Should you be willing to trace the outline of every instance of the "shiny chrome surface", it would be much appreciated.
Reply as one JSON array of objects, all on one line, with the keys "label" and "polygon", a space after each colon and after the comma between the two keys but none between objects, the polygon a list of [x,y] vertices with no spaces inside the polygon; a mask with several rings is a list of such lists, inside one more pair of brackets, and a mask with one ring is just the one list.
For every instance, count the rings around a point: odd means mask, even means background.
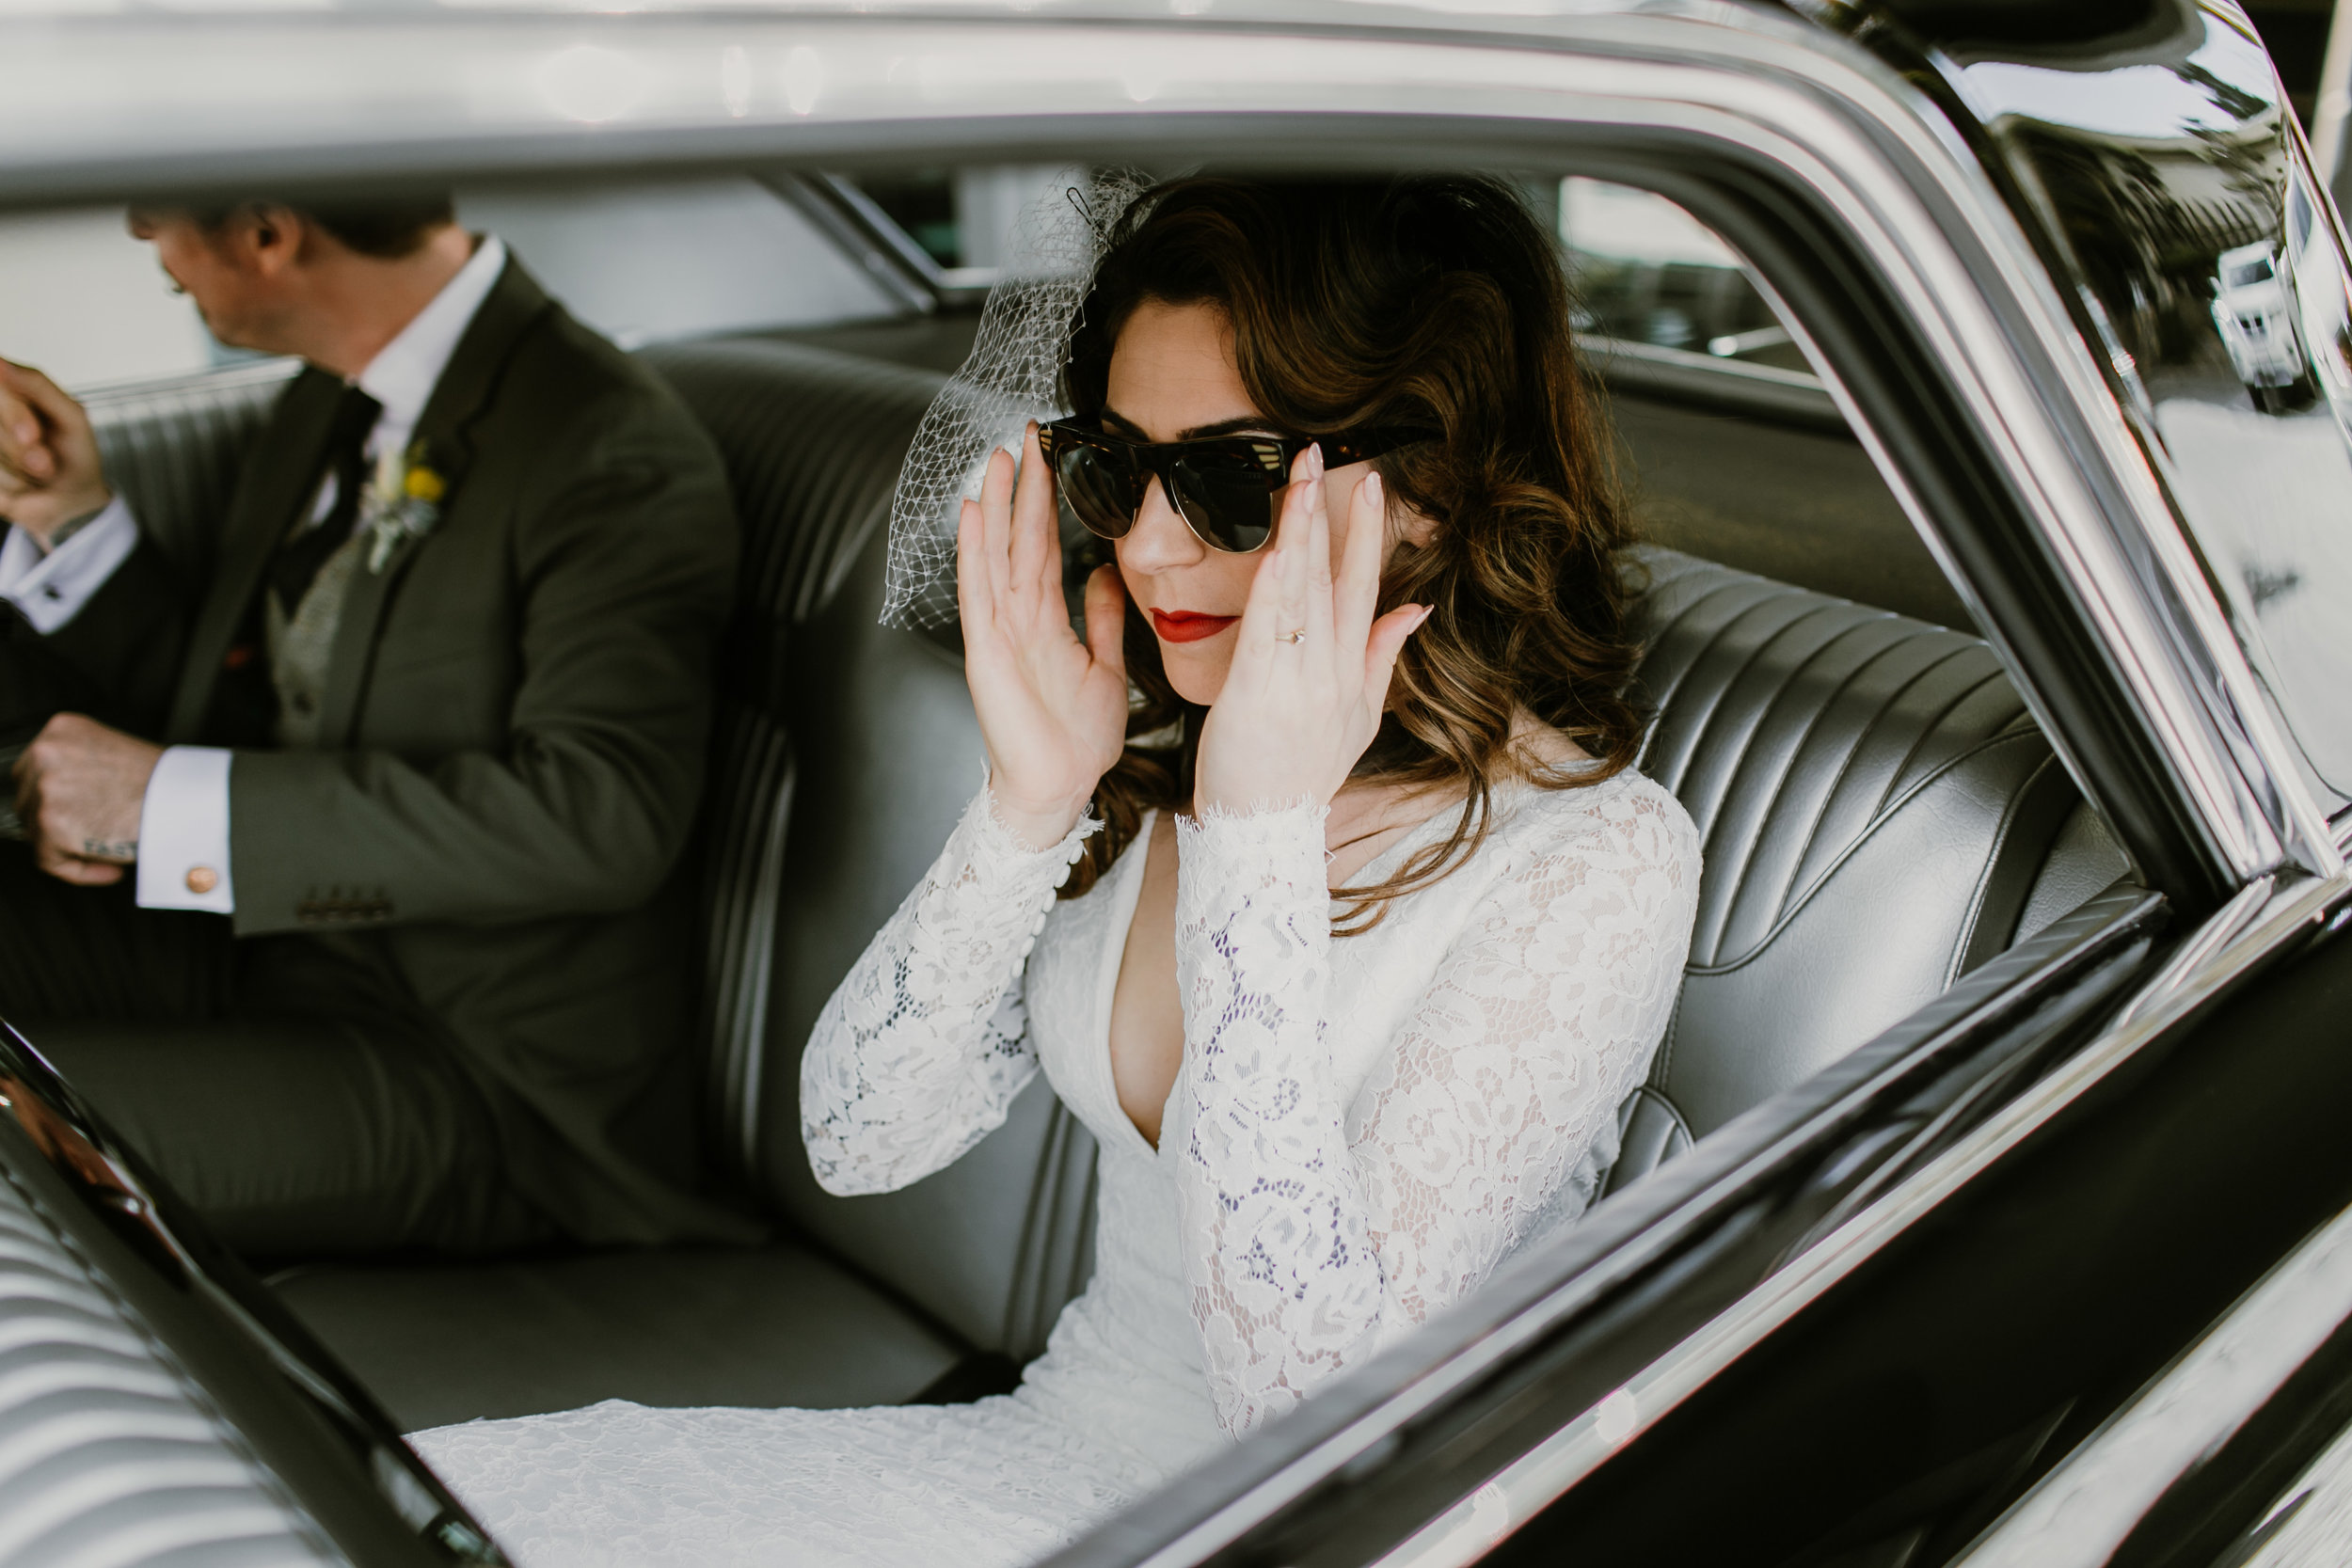
[{"label": "shiny chrome surface", "polygon": [[[2157,1380],[2051,1471],[1955,1561],[1955,1568],[2092,1568],[2106,1562],[2172,1485],[2225,1443],[2352,1314],[2352,1210],[2312,1235]],[[2345,1500],[2340,1494],[2317,1510],[2296,1536],[2305,1547],[2325,1547],[2328,1562],[2342,1562],[2348,1538],[2325,1528],[2330,1513],[2340,1526]],[[2298,1494],[2329,1483],[2341,1494],[2343,1460],[2324,1461],[2319,1477],[2290,1490],[2280,1506],[2294,1506]],[[2272,1561],[2294,1561],[2296,1541],[2274,1537],[2265,1548]]]},{"label": "shiny chrome surface", "polygon": [[[0,1562],[58,1568],[188,1562],[191,1568],[274,1568],[280,1564],[501,1564],[506,1560],[347,1375],[327,1360],[268,1292],[158,1187],[21,1035],[0,1022]],[[10,1495],[14,1478],[28,1477],[30,1496]]]},{"label": "shiny chrome surface", "polygon": [[2212,660],[2204,696],[2253,751],[2244,766],[2278,796],[2272,812],[2311,869],[2325,870],[2332,852],[2325,817],[2352,800],[2352,643],[2334,610],[2352,589],[2352,288],[2340,232],[2267,55],[2234,5],[2172,0],[2151,10],[2164,21],[2120,40],[2042,50],[1957,51],[1933,60],[2025,193],[2022,210],[2075,294],[2075,313],[2139,447],[2144,467],[2188,529],[2149,529],[2150,568],[2162,577]]},{"label": "shiny chrome surface", "polygon": [[[342,1564],[347,1561],[153,1334],[13,1182],[0,1182],[0,1564],[26,1568],[109,1564],[235,1568]],[[64,1153],[72,1136],[48,1128],[45,1110],[16,1081],[0,1076],[0,1111]]]},{"label": "shiny chrome surface", "polygon": [[[1386,162],[1536,155],[1576,129],[1673,136],[1701,158],[1711,146],[1804,193],[1842,225],[1930,344],[1969,425],[2026,503],[2195,814],[2212,859],[2239,881],[2293,857],[2323,874],[2338,863],[2332,836],[2316,830],[2249,669],[2166,509],[2165,490],[2068,308],[2076,279],[2052,279],[2042,258],[1951,125],[1888,65],[1785,14],[1733,5],[1584,6],[1508,17],[1372,5],[1173,1],[1173,11],[1141,4],[885,10],[763,8],[723,15],[375,8],[317,13],[61,16],[0,23],[0,204],[201,182],[411,174],[777,156],[841,162],[953,149],[970,158],[1085,144],[1096,157],[1264,152],[1263,116],[1281,116],[1285,153]],[[1932,543],[1931,518],[1862,410],[1816,355],[1814,362]]]},{"label": "shiny chrome surface", "polygon": [[2251,1548],[2233,1568],[2340,1568],[2352,1540],[2352,1430],[2338,1436],[2291,1484],[2249,1533]]}]

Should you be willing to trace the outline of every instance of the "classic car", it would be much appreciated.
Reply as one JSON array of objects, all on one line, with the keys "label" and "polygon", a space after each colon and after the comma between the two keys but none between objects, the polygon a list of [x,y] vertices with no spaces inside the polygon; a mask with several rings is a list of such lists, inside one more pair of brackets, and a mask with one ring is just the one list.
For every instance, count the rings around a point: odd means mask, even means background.
[{"label": "classic car", "polygon": [[[1624,1114],[1624,1152],[1590,1216],[1356,1373],[1053,1559],[1059,1567],[1719,1561],[1867,1567],[2336,1562],[2352,1553],[2352,954],[2344,851],[2352,780],[2352,444],[2344,231],[2255,30],[2230,0],[1584,0],[1417,5],[1305,0],[748,0],[733,5],[198,1],[153,8],[13,0],[0,13],[0,212],[35,215],[144,198],[451,183],[586,318],[627,339],[680,390],[724,451],[746,542],[694,887],[708,1126],[738,1188],[784,1238],[762,1249],[292,1261],[262,1278],[218,1244],[18,1027],[0,1037],[0,1557],[40,1565],[500,1562],[501,1550],[399,1436],[425,1425],[592,1403],[841,1405],[967,1399],[1008,1386],[1089,1271],[1091,1146],[1042,1084],[962,1163],[898,1195],[839,1200],[814,1186],[797,1135],[795,1059],[817,1008],[946,832],[977,756],[954,638],[877,626],[884,515],[901,454],[1003,259],[1001,193],[1073,166],[1505,171],[1556,219],[1647,532],[1642,693],[1656,716],[1641,766],[1682,799],[1707,841],[1699,923],[1670,1044]],[[90,391],[113,470],[166,547],[198,551],[285,366],[262,361]],[[2221,322],[2253,255],[2293,293],[2302,396],[2280,397]]]}]

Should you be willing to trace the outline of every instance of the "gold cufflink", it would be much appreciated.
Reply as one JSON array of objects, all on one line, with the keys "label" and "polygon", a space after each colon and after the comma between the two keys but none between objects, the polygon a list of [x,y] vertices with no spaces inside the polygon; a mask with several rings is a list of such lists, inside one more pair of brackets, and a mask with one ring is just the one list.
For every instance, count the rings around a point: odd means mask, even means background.
[{"label": "gold cufflink", "polygon": [[185,886],[191,894],[201,895],[211,893],[218,884],[218,873],[207,864],[190,867],[184,878]]}]

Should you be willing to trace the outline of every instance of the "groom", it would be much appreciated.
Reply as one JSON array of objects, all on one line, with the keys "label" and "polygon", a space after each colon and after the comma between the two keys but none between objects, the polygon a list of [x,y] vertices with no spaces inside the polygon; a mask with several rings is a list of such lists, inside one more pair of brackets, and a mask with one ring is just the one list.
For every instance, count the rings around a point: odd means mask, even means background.
[{"label": "groom", "polygon": [[548,298],[495,238],[469,235],[444,198],[332,207],[257,200],[216,211],[135,211],[132,224],[222,342],[305,359],[244,462],[225,522],[194,562],[167,555],[109,481],[83,409],[36,371],[0,363],[0,749],[23,745],[11,770],[24,843],[0,844],[0,1015],[19,1027],[234,1247],[265,1259],[415,1248],[469,1254],[558,1240],[608,1243],[752,1239],[750,1224],[695,1196],[684,906],[674,872],[701,788],[714,641],[727,612],[737,542],[718,454],[673,393]]}]

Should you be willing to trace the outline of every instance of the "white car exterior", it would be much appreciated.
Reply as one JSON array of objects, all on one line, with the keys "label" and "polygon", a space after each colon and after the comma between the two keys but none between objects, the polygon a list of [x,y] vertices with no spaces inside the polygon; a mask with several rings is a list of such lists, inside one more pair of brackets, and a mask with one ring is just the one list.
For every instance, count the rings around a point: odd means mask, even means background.
[{"label": "white car exterior", "polygon": [[2217,261],[2212,314],[2240,381],[2257,390],[2292,386],[2304,378],[2304,358],[2295,321],[2294,303],[2284,276],[2279,271],[2276,248],[2265,241],[2222,252]]}]

